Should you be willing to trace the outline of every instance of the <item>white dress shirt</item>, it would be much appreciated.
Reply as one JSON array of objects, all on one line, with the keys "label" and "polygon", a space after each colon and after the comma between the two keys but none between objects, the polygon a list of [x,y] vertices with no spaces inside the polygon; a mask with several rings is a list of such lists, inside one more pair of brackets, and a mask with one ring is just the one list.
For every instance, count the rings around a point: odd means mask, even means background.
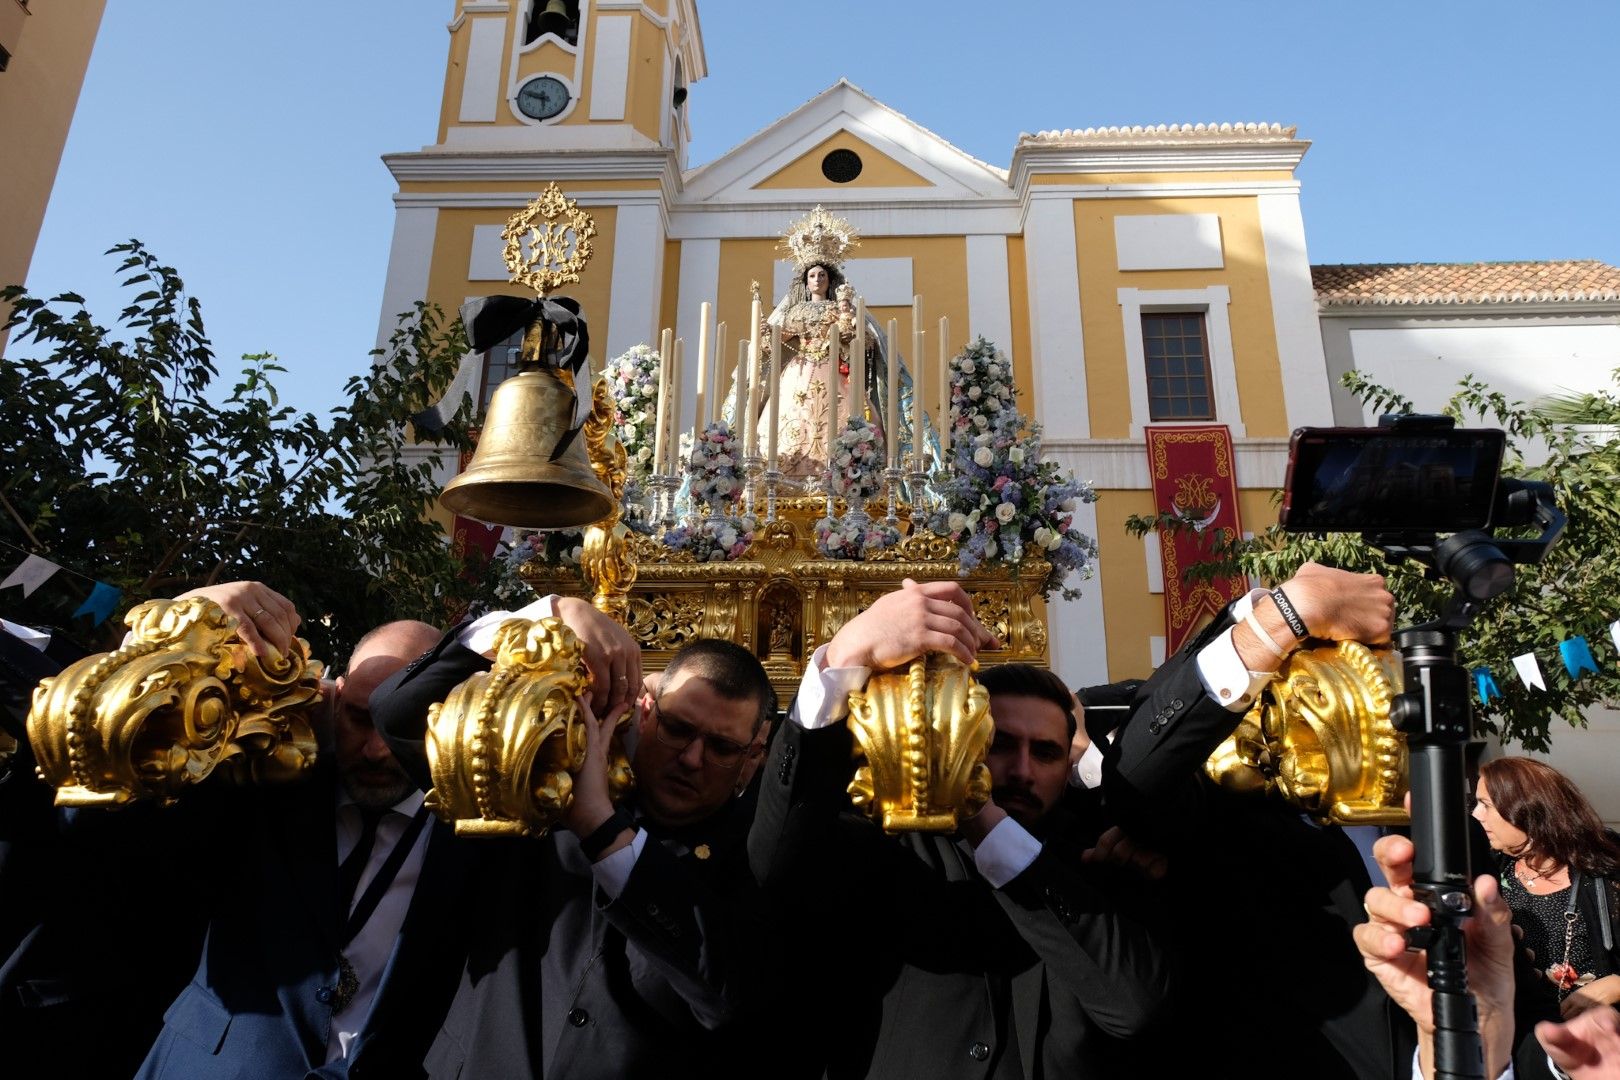
[{"label": "white dress shirt", "polygon": [[[379,904],[343,952],[355,972],[359,988],[343,1010],[333,1015],[327,1043],[327,1063],[345,1058],[365,1023],[392,956],[420,874],[431,828],[423,828]],[[378,824],[374,845],[356,886],[353,903],[357,903],[403,836],[426,796],[417,790],[394,805]],[[336,819],[337,856],[339,865],[356,849],[362,834],[360,807],[344,792],[339,797]]]}]

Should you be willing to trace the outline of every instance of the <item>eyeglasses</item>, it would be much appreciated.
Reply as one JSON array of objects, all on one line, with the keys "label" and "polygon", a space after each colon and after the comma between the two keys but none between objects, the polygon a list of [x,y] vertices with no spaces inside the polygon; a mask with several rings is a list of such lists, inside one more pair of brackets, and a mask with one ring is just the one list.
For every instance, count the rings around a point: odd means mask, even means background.
[{"label": "eyeglasses", "polygon": [[702,739],[702,757],[705,762],[719,768],[729,769],[738,767],[749,750],[749,746],[709,733],[703,732],[691,723],[664,715],[655,709],[655,736],[660,743],[678,751],[685,751],[695,739]]}]

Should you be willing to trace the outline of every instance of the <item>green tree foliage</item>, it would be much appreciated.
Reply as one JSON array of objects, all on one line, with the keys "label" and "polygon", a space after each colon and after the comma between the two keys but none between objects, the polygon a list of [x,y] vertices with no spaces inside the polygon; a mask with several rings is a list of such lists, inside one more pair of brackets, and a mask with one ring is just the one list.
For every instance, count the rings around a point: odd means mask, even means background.
[{"label": "green tree foliage", "polygon": [[[324,420],[281,404],[271,378],[285,371],[267,354],[248,356],[235,383],[220,378],[197,300],[187,296],[179,275],[133,241],[115,247],[123,286],[136,293],[110,329],[97,323],[76,293],[42,300],[15,286],[0,293],[11,305],[12,346],[0,370],[5,436],[0,441],[0,530],[8,565],[23,549],[123,589],[125,606],[216,582],[254,578],[287,595],[299,608],[315,655],[338,663],[363,632],[389,619],[416,618],[440,624],[477,591],[476,574],[450,552],[442,530],[423,515],[439,491],[433,477],[441,452],[467,448],[470,399],[433,445],[416,444],[407,422],[449,384],[466,347],[461,325],[425,304],[403,317],[387,348],[374,354],[370,370],[347,381],[343,402]],[[123,631],[117,616],[92,633],[87,617],[70,624],[71,612],[89,585],[60,574],[25,601],[17,589],[0,594],[0,610],[11,617],[63,626],[98,648]]]},{"label": "green tree foliage", "polygon": [[[1620,421],[1620,395],[1614,392],[1550,398],[1532,406],[1510,400],[1473,377],[1463,379],[1444,411],[1459,422],[1502,427],[1509,439],[1502,475],[1550,483],[1569,522],[1563,537],[1540,564],[1519,566],[1514,589],[1492,601],[1461,637],[1460,660],[1471,669],[1482,665],[1492,672],[1503,696],[1475,710],[1482,724],[1502,738],[1536,751],[1548,748],[1554,716],[1584,728],[1583,709],[1620,699],[1620,666],[1607,627],[1620,616],[1620,447],[1614,432]],[[1413,562],[1392,562],[1356,534],[1294,535],[1273,526],[1250,540],[1216,537],[1211,540],[1212,561],[1189,570],[1198,577],[1238,571],[1273,583],[1286,579],[1306,560],[1384,575],[1399,604],[1399,626],[1434,619],[1454,590]],[[1351,371],[1344,383],[1377,413],[1411,413],[1411,401]],[[1576,634],[1587,638],[1601,671],[1571,680],[1560,660],[1559,644]],[[1544,691],[1524,686],[1513,669],[1512,658],[1527,652],[1537,655],[1548,688]],[[1154,528],[1186,528],[1185,524],[1168,518],[1133,517],[1127,525],[1138,534]],[[1507,530],[1502,536],[1530,535]]]}]

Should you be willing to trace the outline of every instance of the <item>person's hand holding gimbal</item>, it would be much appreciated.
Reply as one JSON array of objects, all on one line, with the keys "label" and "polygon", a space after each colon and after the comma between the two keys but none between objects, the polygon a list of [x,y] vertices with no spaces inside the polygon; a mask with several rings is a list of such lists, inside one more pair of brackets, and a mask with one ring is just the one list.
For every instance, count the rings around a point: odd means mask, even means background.
[{"label": "person's hand holding gimbal", "polygon": [[[1388,835],[1377,842],[1373,851],[1389,886],[1370,889],[1364,902],[1370,921],[1354,928],[1353,935],[1366,965],[1396,1003],[1413,1018],[1418,1028],[1422,1076],[1433,1076],[1435,1025],[1425,952],[1408,950],[1406,930],[1431,925],[1431,908],[1412,898],[1414,847],[1408,838]],[[1514,1028],[1513,944],[1510,913],[1494,876],[1482,875],[1474,882],[1475,912],[1465,923],[1469,985],[1475,999],[1485,1057],[1485,1077],[1499,1077],[1511,1059]]]}]

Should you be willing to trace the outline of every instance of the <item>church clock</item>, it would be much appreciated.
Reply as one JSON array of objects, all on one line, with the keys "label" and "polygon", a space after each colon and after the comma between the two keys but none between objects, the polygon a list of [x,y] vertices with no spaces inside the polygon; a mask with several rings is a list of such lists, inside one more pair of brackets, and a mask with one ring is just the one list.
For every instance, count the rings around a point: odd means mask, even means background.
[{"label": "church clock", "polygon": [[525,82],[519,89],[516,98],[517,107],[525,115],[536,120],[546,120],[561,113],[570,100],[570,93],[565,84],[553,76],[543,75]]}]

